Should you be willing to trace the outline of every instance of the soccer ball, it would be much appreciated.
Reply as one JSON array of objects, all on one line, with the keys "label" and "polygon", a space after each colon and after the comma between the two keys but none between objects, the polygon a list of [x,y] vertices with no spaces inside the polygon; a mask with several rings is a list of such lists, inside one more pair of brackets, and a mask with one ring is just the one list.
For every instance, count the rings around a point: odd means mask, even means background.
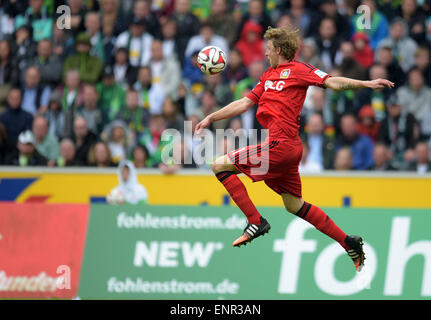
[{"label": "soccer ball", "polygon": [[115,189],[114,188],[106,198],[107,202],[110,204],[118,205],[119,204],[123,204],[125,200],[124,194],[123,194],[121,190]]},{"label": "soccer ball", "polygon": [[207,46],[200,51],[197,58],[197,63],[200,69],[203,73],[211,75],[219,73],[224,70],[227,64],[227,60],[226,55],[219,47],[215,46]]}]

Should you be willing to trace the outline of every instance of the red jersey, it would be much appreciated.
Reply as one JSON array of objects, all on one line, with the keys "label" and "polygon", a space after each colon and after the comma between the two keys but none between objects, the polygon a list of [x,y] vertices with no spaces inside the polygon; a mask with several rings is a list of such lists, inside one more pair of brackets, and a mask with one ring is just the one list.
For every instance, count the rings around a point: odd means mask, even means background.
[{"label": "red jersey", "polygon": [[319,86],[324,88],[323,84],[330,75],[308,64],[294,60],[293,61],[279,65],[275,68],[271,67],[265,72],[256,86],[247,96],[247,97],[259,105],[255,116],[264,129],[281,129],[289,136],[294,137],[298,136],[299,128],[299,118],[307,92],[308,86]]}]

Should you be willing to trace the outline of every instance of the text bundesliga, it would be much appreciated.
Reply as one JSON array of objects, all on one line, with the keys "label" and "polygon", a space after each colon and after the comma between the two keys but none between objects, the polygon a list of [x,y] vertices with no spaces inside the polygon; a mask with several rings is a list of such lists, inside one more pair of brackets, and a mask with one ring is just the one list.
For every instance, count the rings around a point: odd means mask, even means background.
[{"label": "text bundesliga", "polygon": [[177,304],[176,306],[172,306],[170,312],[171,315],[189,315],[196,316],[200,318],[204,315],[261,315],[261,306],[252,304],[216,304],[210,307],[184,306]]}]

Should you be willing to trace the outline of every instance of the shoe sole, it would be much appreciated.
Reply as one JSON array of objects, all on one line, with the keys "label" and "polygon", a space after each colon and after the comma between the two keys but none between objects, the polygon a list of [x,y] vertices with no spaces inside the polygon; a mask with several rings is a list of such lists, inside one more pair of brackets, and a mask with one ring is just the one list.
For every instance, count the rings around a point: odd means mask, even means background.
[{"label": "shoe sole", "polygon": [[255,239],[261,236],[263,237],[266,234],[270,231],[271,227],[268,223],[268,227],[263,230],[260,234],[253,237],[251,237],[239,243],[235,244],[235,241],[232,245],[235,247],[240,247],[244,245],[245,246],[249,243],[253,241]]}]

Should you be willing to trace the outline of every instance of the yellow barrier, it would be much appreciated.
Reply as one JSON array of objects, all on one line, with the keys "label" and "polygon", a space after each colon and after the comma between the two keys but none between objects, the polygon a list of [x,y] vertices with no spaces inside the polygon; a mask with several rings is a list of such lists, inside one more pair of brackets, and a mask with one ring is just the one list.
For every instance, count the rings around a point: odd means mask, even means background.
[{"label": "yellow barrier", "polygon": [[[357,173],[347,176],[334,173],[327,173],[317,176],[302,176],[303,196],[307,201],[323,207],[342,207],[346,200],[352,207],[373,208],[431,208],[431,176],[419,177],[412,175],[399,174],[395,175],[376,175],[369,173]],[[25,202],[37,198],[49,203],[88,203],[92,199],[104,197],[119,183],[115,170],[77,170],[67,171],[45,170],[41,172],[33,171],[4,171],[0,171],[0,186],[7,178],[9,181],[32,178],[36,180],[19,192],[13,200],[17,202]],[[139,171],[139,182],[145,186],[148,192],[150,204],[159,205],[198,205],[206,203],[210,205],[221,205],[226,197],[227,192],[214,176],[209,174],[198,174],[186,171],[173,175],[162,175],[151,169],[150,171]],[[281,198],[262,182],[253,183],[243,175],[241,178],[256,206],[282,206]]]}]

